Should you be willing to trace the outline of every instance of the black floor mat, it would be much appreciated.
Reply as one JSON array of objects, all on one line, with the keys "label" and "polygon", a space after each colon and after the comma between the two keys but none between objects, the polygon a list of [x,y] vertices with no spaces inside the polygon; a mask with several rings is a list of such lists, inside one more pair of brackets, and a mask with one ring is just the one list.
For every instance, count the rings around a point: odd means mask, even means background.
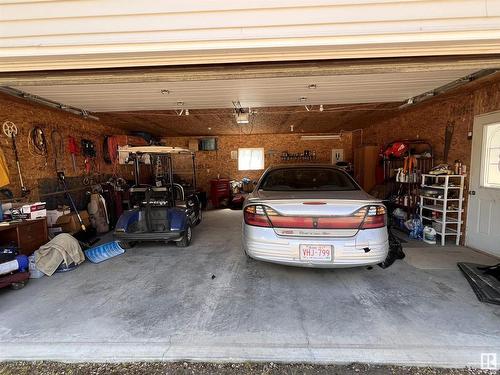
[{"label": "black floor mat", "polygon": [[500,281],[495,276],[488,272],[488,268],[493,268],[484,265],[469,263],[457,263],[457,265],[468,281],[479,300],[483,302],[495,304],[500,304]]}]

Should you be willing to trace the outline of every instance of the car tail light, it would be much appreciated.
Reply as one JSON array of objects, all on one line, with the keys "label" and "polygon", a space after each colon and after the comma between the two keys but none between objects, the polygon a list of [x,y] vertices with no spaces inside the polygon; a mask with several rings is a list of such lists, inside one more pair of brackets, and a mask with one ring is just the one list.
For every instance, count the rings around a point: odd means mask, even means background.
[{"label": "car tail light", "polygon": [[384,206],[378,205],[376,206],[367,206],[368,211],[365,218],[361,229],[371,229],[385,227],[387,223],[387,219],[386,210]]},{"label": "car tail light", "polygon": [[312,217],[296,216],[284,216],[280,215],[274,210],[270,208],[266,207],[265,210],[273,227],[284,228],[314,228],[314,221]]},{"label": "car tail light", "polygon": [[263,206],[257,205],[253,205],[245,207],[244,212],[244,219],[246,224],[254,226],[263,227],[271,227],[271,224],[268,219]]},{"label": "car tail light", "polygon": [[365,206],[359,209],[350,215],[340,216],[309,217],[307,216],[285,216],[280,214],[270,207],[259,205],[251,205],[244,209],[245,224],[262,227],[290,228],[305,229],[369,229],[380,228],[386,226],[386,210],[384,206],[379,205]]}]

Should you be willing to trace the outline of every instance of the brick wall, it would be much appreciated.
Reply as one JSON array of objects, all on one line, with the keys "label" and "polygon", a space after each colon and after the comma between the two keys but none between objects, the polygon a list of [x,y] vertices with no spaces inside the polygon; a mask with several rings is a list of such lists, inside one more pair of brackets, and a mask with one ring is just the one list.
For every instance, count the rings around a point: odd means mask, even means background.
[{"label": "brick wall", "polygon": [[474,116],[500,109],[500,82],[496,81],[482,86],[471,92],[460,93],[443,99],[437,98],[428,102],[401,110],[400,114],[376,123],[365,129],[364,134],[364,142],[377,144],[381,146],[398,139],[421,139],[430,141],[434,149],[436,163],[443,162],[445,129],[449,122],[454,123],[454,132],[449,153],[448,162],[452,163],[458,158],[469,167],[470,165],[472,141],[467,139],[467,132],[473,128]]},{"label": "brick wall", "polygon": [[[459,92],[442,99],[437,98],[428,102],[401,110],[401,114],[376,123],[364,130],[364,142],[373,143],[381,146],[398,139],[421,139],[429,141],[434,148],[435,164],[443,162],[445,128],[449,122],[454,123],[454,132],[449,152],[448,163],[452,164],[456,159],[460,159],[466,166],[470,168],[472,141],[467,139],[468,131],[473,129],[474,116],[500,110],[500,80],[482,84],[473,91]],[[466,222],[467,206],[467,191],[465,191],[464,222]],[[466,188],[468,185],[468,179],[466,179]],[[470,176],[470,169],[466,172]]]},{"label": "brick wall", "polygon": [[[300,140],[300,136],[305,134],[270,134],[248,135],[230,135],[218,137],[218,151],[196,151],[197,175],[198,186],[209,192],[209,181],[219,175],[223,178],[239,179],[246,177],[253,179],[258,179],[264,171],[238,171],[238,160],[231,160],[231,151],[236,151],[240,148],[254,148],[263,147],[265,154],[265,168],[277,164],[282,164],[281,155],[284,150],[290,153],[300,153],[306,150],[316,151],[316,162],[329,164],[331,160],[331,149],[343,148],[346,161],[352,161],[352,133],[344,133],[341,140],[322,140],[306,141]],[[196,139],[192,137],[167,137],[162,140],[169,146],[188,147],[189,139]],[[287,163],[295,163],[291,161]]]},{"label": "brick wall", "polygon": [[[70,113],[10,97],[2,94],[0,98],[0,126],[6,121],[11,121],[17,125],[18,133],[16,140],[21,167],[25,185],[32,191],[27,200],[38,200],[38,180],[44,178],[56,178],[55,167],[54,148],[50,138],[52,131],[57,130],[62,136],[64,148],[64,154],[60,159],[60,164],[68,177],[83,175],[84,167],[84,160],[82,156],[78,155],[76,160],[78,172],[74,174],[70,155],[67,151],[67,139],[69,135],[74,136],[79,146],[81,138],[89,139],[95,142],[97,148],[100,172],[104,174],[112,173],[113,167],[104,163],[102,159],[102,143],[104,134],[124,134],[120,129],[104,125],[99,121],[87,119]],[[11,140],[0,131],[0,146],[6,156],[10,174],[11,185],[4,187],[11,189],[17,198],[20,194],[20,185]],[[33,126],[39,126],[44,130],[48,145],[48,159],[30,154],[28,150],[28,133]]]}]

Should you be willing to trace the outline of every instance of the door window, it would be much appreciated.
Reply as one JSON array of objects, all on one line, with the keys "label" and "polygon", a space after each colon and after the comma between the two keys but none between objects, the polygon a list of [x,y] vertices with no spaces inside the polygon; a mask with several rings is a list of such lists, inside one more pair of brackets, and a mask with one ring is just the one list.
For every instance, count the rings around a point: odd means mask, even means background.
[{"label": "door window", "polygon": [[481,187],[496,188],[500,189],[500,123],[485,125],[483,132],[482,158],[481,179]]}]

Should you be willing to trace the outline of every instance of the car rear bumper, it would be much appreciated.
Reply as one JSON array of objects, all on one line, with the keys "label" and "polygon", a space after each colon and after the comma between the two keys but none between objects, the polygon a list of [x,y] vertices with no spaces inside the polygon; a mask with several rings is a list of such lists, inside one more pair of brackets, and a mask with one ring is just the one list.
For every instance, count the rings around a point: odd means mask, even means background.
[{"label": "car rear bumper", "polygon": [[[266,228],[251,226],[243,224],[243,234],[242,239],[244,251],[252,258],[260,260],[288,265],[307,267],[334,268],[364,266],[379,264],[386,259],[389,250],[387,228],[361,230],[353,237],[292,237],[278,236],[272,228]],[[299,246],[308,244],[315,245],[332,245],[332,259],[327,261],[300,260]]]}]

